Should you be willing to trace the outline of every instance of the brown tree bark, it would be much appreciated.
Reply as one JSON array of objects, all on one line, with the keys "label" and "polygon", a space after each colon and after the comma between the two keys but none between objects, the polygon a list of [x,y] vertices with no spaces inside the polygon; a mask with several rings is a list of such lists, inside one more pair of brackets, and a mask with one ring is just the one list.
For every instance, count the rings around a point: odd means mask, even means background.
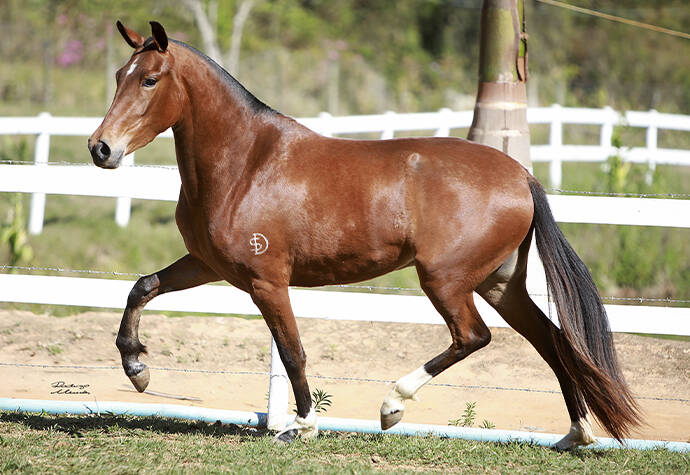
[{"label": "brown tree bark", "polygon": [[531,170],[529,131],[526,116],[527,48],[524,17],[524,0],[484,0],[481,16],[480,39],[479,84],[473,122],[468,135],[469,140],[488,145],[503,151]]}]

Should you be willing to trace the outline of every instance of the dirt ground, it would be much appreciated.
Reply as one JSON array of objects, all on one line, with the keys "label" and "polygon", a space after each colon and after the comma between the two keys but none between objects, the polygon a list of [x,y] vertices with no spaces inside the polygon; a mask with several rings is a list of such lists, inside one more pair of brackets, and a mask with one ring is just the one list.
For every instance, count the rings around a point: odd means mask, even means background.
[{"label": "dirt ground", "polygon": [[[268,375],[248,375],[183,373],[152,369],[149,390],[168,395],[137,394],[123,373],[114,341],[121,314],[94,312],[59,318],[27,312],[0,310],[0,363],[115,366],[119,369],[73,369],[31,368],[0,365],[0,397],[65,400],[110,400],[197,405],[215,408],[266,412]],[[493,387],[487,388],[464,388],[426,385],[418,394],[420,400],[407,402],[405,422],[444,424],[461,416],[467,402],[476,402],[476,427],[485,419],[497,428],[565,433],[570,425],[561,393],[492,389],[496,387],[558,391],[557,379],[533,348],[511,329],[492,329],[492,343],[436,378],[433,383]],[[308,359],[307,368],[311,388],[321,388],[333,396],[327,416],[378,419],[379,406],[392,384],[379,382],[357,382],[313,377],[318,376],[394,380],[413,370],[448,346],[450,339],[445,326],[351,322],[299,319],[298,323]],[[263,321],[226,317],[172,317],[144,314],[139,334],[151,353],[141,359],[151,367],[257,372],[268,372],[270,357],[270,336]],[[646,416],[647,425],[632,435],[636,438],[690,441],[690,343],[616,334],[615,341],[623,371]],[[66,385],[74,385],[70,391],[89,394],[64,394]],[[185,396],[199,401],[173,399],[169,395]]]}]

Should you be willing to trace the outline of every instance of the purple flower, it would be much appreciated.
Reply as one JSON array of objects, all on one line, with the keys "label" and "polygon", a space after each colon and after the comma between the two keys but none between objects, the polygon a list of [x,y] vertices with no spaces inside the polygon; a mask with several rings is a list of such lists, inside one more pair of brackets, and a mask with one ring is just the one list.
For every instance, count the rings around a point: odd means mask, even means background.
[{"label": "purple flower", "polygon": [[57,63],[62,67],[67,67],[79,63],[83,58],[83,43],[78,40],[69,40],[65,45],[64,49],[57,59]]}]

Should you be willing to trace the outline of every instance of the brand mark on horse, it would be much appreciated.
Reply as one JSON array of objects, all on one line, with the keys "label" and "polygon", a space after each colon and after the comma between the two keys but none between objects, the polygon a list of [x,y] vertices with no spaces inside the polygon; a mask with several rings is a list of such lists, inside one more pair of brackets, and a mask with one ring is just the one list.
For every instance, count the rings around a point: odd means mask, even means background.
[{"label": "brand mark on horse", "polygon": [[266,252],[269,244],[267,238],[263,234],[259,233],[253,233],[253,237],[249,241],[255,255],[260,255]]}]

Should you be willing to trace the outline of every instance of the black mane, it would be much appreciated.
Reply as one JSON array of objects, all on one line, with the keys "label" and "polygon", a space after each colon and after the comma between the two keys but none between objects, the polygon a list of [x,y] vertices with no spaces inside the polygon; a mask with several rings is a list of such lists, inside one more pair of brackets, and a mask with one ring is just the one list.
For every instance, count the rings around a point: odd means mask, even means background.
[{"label": "black mane", "polygon": [[[185,48],[199,56],[203,60],[210,64],[218,71],[219,75],[228,87],[245,100],[246,103],[252,108],[254,112],[260,112],[264,111],[271,112],[277,112],[264,103],[250,92],[238,81],[223,68],[213,60],[203,53],[195,48],[187,44],[177,40],[169,39],[169,41]],[[143,46],[146,50],[146,45],[149,41],[153,42],[152,38],[148,38]]]}]

